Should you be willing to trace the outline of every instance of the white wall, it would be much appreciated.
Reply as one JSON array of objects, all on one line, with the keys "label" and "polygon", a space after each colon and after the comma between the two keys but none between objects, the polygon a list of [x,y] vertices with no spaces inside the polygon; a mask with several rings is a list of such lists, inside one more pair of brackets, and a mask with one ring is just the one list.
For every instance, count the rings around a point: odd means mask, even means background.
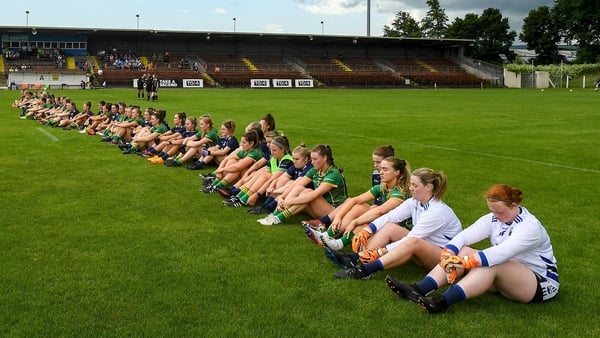
[{"label": "white wall", "polygon": [[65,85],[71,87],[75,86],[79,87],[82,80],[87,81],[85,74],[79,73],[61,73],[22,71],[17,72],[9,72],[7,84],[10,86],[12,83],[16,84],[17,88],[20,88],[22,84],[28,84],[30,88],[39,83],[42,87],[49,85],[54,88],[59,88]]},{"label": "white wall", "polygon": [[509,71],[506,69],[504,69],[504,85],[508,88],[521,88],[521,75],[522,74]]}]

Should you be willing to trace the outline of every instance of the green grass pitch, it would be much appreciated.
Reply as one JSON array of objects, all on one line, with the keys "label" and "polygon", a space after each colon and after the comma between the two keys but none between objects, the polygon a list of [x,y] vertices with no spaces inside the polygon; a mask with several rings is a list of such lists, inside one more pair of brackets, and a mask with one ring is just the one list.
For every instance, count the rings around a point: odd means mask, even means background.
[{"label": "green grass pitch", "polygon": [[[175,112],[185,111],[190,117],[210,113],[217,125],[228,117],[236,120],[238,138],[244,125],[270,112],[276,117],[277,129],[285,132],[292,144],[331,144],[336,164],[344,169],[351,196],[368,190],[372,168],[370,153],[376,146],[392,144],[398,156],[407,160],[412,168],[429,167],[446,172],[450,184],[444,200],[453,208],[465,226],[487,211],[483,194],[492,183],[507,183],[524,189],[524,204],[545,224],[552,238],[562,283],[559,298],[545,304],[523,305],[489,294],[453,306],[447,313],[433,316],[389,292],[383,280],[385,273],[377,273],[369,280],[335,280],[332,275],[338,269],[325,258],[322,250],[305,237],[298,222],[306,216],[294,216],[285,226],[263,227],[243,209],[225,209],[219,195],[200,194],[197,172],[151,164],[138,156],[121,154],[116,147],[99,142],[98,138],[18,119],[18,111],[9,107],[19,91],[0,91],[1,216],[0,223],[0,336],[287,336],[360,337],[406,336],[423,337],[479,336],[484,337],[527,336],[588,337],[600,335],[596,321],[599,273],[598,188],[600,184],[600,94],[589,89],[561,90],[346,90],[342,89],[286,90],[160,90],[160,102],[137,101],[134,89],[54,91],[75,100],[79,108],[84,101],[124,102],[167,109],[169,122]],[[427,272],[411,264],[387,272],[404,281],[417,281]]]}]

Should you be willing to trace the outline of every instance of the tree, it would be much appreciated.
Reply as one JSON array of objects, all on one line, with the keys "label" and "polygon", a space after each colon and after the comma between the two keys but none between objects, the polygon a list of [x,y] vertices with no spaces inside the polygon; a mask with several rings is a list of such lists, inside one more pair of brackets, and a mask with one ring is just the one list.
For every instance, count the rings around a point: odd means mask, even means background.
[{"label": "tree", "polygon": [[447,25],[448,18],[444,10],[440,5],[438,0],[427,0],[426,3],[428,5],[429,9],[425,17],[421,21],[421,28],[424,37],[431,38],[441,38],[445,36]]},{"label": "tree", "polygon": [[575,40],[579,47],[576,63],[594,63],[599,61],[600,49],[600,6],[597,0],[555,0],[555,4],[553,12],[556,13],[555,17],[560,27],[561,36],[567,41]]},{"label": "tree", "polygon": [[550,64],[557,63],[560,59],[558,51],[558,44],[561,40],[559,32],[559,25],[556,25],[551,9],[546,6],[542,6],[537,9],[531,10],[528,15],[524,20],[522,31],[519,35],[520,39],[527,44],[528,48],[533,50],[537,53],[536,64]]},{"label": "tree", "polygon": [[472,13],[467,13],[463,19],[457,17],[448,27],[446,31],[446,38],[467,39],[472,39],[476,40],[479,35],[481,30],[479,26],[479,15]]},{"label": "tree", "polygon": [[458,18],[446,29],[446,37],[451,38],[474,39],[475,43],[471,46],[465,49],[465,55],[477,59],[495,63],[501,63],[500,54],[506,55],[508,59],[513,60],[514,54],[509,50],[516,36],[516,32],[509,30],[510,28],[507,18],[503,18],[501,13],[498,9],[488,8],[479,16],[475,14],[467,14],[463,20]]},{"label": "tree", "polygon": [[[446,31],[446,37],[456,39],[468,39],[477,40],[479,36],[482,29],[481,29],[479,21],[479,15],[472,13],[467,13],[463,19],[457,17],[448,27]],[[471,44],[473,45],[465,46],[464,55],[475,58],[475,44]]]},{"label": "tree", "polygon": [[421,29],[418,23],[408,12],[401,11],[396,14],[395,20],[391,24],[392,28],[384,24],[384,36],[389,37],[416,37],[414,38],[422,37]]}]

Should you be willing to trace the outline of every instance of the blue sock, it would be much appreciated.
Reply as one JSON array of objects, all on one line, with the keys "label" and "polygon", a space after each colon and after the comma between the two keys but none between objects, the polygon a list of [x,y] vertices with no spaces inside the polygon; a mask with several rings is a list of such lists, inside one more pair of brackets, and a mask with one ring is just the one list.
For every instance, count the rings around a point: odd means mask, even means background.
[{"label": "blue sock", "polygon": [[234,186],[230,188],[230,191],[232,195],[238,195],[241,190],[237,187]]},{"label": "blue sock", "polygon": [[320,219],[321,222],[326,225],[330,225],[331,224],[331,220],[328,215],[326,215],[321,218]]},{"label": "blue sock", "polygon": [[374,261],[363,265],[365,271],[369,274],[375,273],[375,272],[379,271],[384,270],[384,269],[383,265],[379,259],[378,259]]},{"label": "blue sock", "polygon": [[264,208],[268,210],[273,211],[276,209],[277,205],[277,201],[276,199],[272,197],[268,197],[265,201],[263,205]]},{"label": "blue sock", "polygon": [[436,281],[431,277],[430,276],[426,276],[425,278],[416,284],[417,289],[423,294],[426,295],[439,288],[439,287]]},{"label": "blue sock", "polygon": [[466,299],[466,296],[463,289],[458,285],[453,285],[445,291],[442,295],[445,298],[447,305],[451,305],[458,302]]}]

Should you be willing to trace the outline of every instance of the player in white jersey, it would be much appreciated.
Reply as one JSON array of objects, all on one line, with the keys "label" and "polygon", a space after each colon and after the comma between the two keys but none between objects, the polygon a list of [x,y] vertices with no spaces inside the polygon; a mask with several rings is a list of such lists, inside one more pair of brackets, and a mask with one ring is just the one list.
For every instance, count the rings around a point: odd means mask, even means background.
[{"label": "player in white jersey", "polygon": [[[432,313],[444,311],[448,306],[460,301],[478,296],[488,291],[498,293],[509,299],[524,303],[544,302],[554,298],[557,294],[560,286],[556,261],[550,239],[545,228],[534,215],[530,214],[527,209],[520,205],[522,198],[522,190],[507,185],[499,184],[489,188],[486,194],[487,204],[491,212],[483,216],[452,239],[444,248],[439,263],[423,280],[416,284],[408,284],[397,282],[391,276],[386,277],[387,285],[398,295],[420,304]],[[448,283],[453,283],[462,276],[461,280],[449,288],[443,294],[430,297],[425,296]],[[488,238],[493,246],[482,250],[473,249],[467,246]]]},{"label": "player in white jersey", "polygon": [[[367,278],[374,272],[399,266],[410,261],[427,269],[431,269],[437,264],[444,245],[462,230],[461,223],[451,208],[442,201],[447,185],[447,178],[445,174],[428,168],[420,168],[412,172],[409,189],[412,196],[400,205],[386,214],[376,219],[357,233],[353,239],[353,250],[359,254],[342,255],[326,251],[329,258],[346,268],[335,273],[335,278]],[[408,219],[412,219],[413,229],[409,230],[396,224]],[[365,264],[358,264],[358,259]]]}]

